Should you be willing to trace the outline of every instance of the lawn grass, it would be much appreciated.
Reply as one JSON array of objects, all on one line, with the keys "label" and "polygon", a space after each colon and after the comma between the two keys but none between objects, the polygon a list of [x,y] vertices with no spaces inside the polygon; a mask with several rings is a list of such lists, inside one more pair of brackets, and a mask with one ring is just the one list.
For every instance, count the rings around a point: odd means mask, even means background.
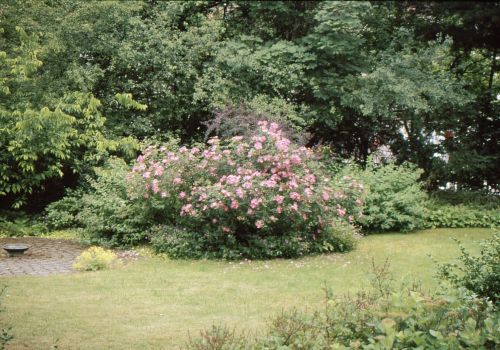
[{"label": "lawn grass", "polygon": [[196,336],[200,330],[215,324],[227,324],[238,329],[257,333],[269,318],[287,307],[312,308],[319,307],[323,294],[321,289],[325,284],[338,293],[358,290],[366,285],[372,257],[379,263],[390,257],[392,271],[397,282],[407,277],[418,277],[426,288],[431,289],[437,287],[433,277],[435,267],[428,254],[441,261],[454,260],[458,255],[458,249],[451,237],[459,238],[468,249],[477,250],[479,241],[491,236],[493,231],[488,229],[433,229],[410,234],[393,234],[373,235],[362,239],[357,250],[346,254],[314,256],[302,259],[232,263],[212,261],[170,261],[156,257],[144,259],[117,270],[46,277],[1,277],[0,282],[9,286],[2,300],[7,312],[0,314],[0,320],[12,326],[13,340],[6,349],[48,349],[55,345],[62,349],[168,349],[181,347],[188,338],[188,332]]}]

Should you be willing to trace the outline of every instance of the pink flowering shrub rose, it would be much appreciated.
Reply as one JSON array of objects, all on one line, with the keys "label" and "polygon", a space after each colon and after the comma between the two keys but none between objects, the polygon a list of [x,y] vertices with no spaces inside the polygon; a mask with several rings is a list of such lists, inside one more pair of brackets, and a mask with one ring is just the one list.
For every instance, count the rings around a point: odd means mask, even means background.
[{"label": "pink flowering shrub rose", "polygon": [[[149,146],[138,159],[128,177],[130,187],[129,194],[133,199],[145,202],[159,224],[167,225],[163,235],[169,236],[169,227],[176,227],[175,232],[182,232],[184,239],[196,241],[200,257],[249,258],[289,257],[318,252],[347,249],[350,243],[342,243],[353,231],[350,225],[360,213],[362,185],[352,178],[346,177],[332,179],[311,149],[296,146],[283,136],[279,125],[262,121],[253,136],[245,138],[238,136],[224,141],[214,137],[208,141],[208,145],[189,148],[168,146],[158,147]],[[343,237],[335,237],[336,233],[342,232]],[[178,244],[183,240],[178,237],[174,241]]]}]

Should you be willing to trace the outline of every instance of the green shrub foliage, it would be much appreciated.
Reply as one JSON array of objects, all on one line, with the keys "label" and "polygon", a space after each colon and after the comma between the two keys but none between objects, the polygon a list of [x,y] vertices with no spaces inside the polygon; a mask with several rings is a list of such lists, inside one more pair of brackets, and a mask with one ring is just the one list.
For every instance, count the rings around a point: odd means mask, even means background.
[{"label": "green shrub foliage", "polygon": [[500,302],[500,232],[496,232],[492,238],[481,243],[481,250],[479,256],[473,256],[459,243],[461,254],[459,258],[461,264],[455,264],[451,263],[439,265],[438,276],[443,279],[447,279],[453,284],[458,287],[464,287],[482,297],[488,298],[498,305]]},{"label": "green shrub foliage", "polygon": [[124,246],[134,244],[144,240],[148,226],[148,220],[140,203],[131,201],[127,194],[127,184],[126,177],[130,167],[122,160],[111,158],[105,166],[96,169],[96,178],[89,178],[89,190],[85,192],[74,192],[62,199],[51,204],[46,210],[46,225],[51,229],[81,228],[84,233],[86,240],[93,244],[102,244],[110,246]]},{"label": "green shrub foliage", "polygon": [[379,165],[369,161],[365,170],[357,172],[362,183],[366,185],[367,191],[363,212],[363,216],[357,221],[365,230],[377,232],[386,231],[410,231],[424,227],[425,211],[425,205],[426,195],[419,180],[422,171],[409,164],[397,165],[393,163]]},{"label": "green shrub foliage", "polygon": [[496,194],[480,191],[466,191],[462,190],[454,191],[448,190],[446,191],[439,191],[431,193],[430,198],[426,205],[428,212],[426,218],[426,227],[431,228],[439,227],[444,228],[481,227],[500,227],[500,197]]},{"label": "green shrub foliage", "polygon": [[496,209],[484,209],[463,205],[455,206],[430,204],[426,218],[425,226],[429,228],[454,228],[477,227],[482,227],[491,228],[500,226],[500,210]]},{"label": "green shrub foliage", "polygon": [[352,223],[359,214],[361,202],[359,198],[364,187],[351,176],[330,177],[311,149],[297,146],[284,136],[278,124],[261,121],[252,136],[237,136],[222,141],[215,137],[208,141],[209,146],[175,147],[171,144],[159,147],[151,146],[139,157],[129,176],[130,196],[138,203],[142,203],[151,217],[158,223],[166,226],[153,229],[157,248],[176,256],[194,257],[253,258],[293,257],[316,252],[347,250],[354,245]]}]

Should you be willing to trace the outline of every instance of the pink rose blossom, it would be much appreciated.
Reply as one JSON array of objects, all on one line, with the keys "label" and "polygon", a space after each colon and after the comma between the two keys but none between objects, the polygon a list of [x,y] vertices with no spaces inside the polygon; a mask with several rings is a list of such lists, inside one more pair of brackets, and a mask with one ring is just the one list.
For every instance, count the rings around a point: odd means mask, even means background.
[{"label": "pink rose blossom", "polygon": [[239,206],[239,204],[237,200],[232,200],[230,206],[231,209],[237,209]]},{"label": "pink rose blossom", "polygon": [[277,141],[276,141],[275,145],[278,150],[282,152],[286,152],[288,151],[289,143],[290,145],[290,140],[286,139],[287,138],[283,138]]},{"label": "pink rose blossom", "polygon": [[175,179],[174,177],[173,183],[177,185],[177,184],[181,184],[182,183],[182,179],[178,177],[176,177]]},{"label": "pink rose blossom", "polygon": [[316,177],[312,174],[307,174],[304,178],[305,181],[308,182],[312,184],[316,182]]},{"label": "pink rose blossom", "polygon": [[324,201],[328,201],[330,197],[327,191],[323,191],[322,194],[322,198]]},{"label": "pink rose blossom", "polygon": [[304,190],[304,194],[308,197],[311,197],[313,195],[313,191],[309,188],[305,188]]},{"label": "pink rose blossom", "polygon": [[244,193],[241,187],[238,187],[235,191],[236,196],[240,197],[238,198],[242,198],[244,197]]},{"label": "pink rose blossom", "polygon": [[274,200],[275,200],[277,204],[282,204],[284,199],[284,196],[279,195],[275,195],[277,196],[274,196]]},{"label": "pink rose blossom", "polygon": [[290,162],[293,164],[299,164],[301,163],[301,159],[299,155],[293,154],[290,158]]},{"label": "pink rose blossom", "polygon": [[240,180],[240,176],[232,175],[228,175],[226,179],[226,183],[230,185],[236,185]]},{"label": "pink rose blossom", "polygon": [[152,189],[154,193],[158,193],[160,191],[158,183],[158,180],[156,179],[154,179],[152,183]]},{"label": "pink rose blossom", "polygon": [[155,172],[155,176],[161,176],[163,174],[164,168],[160,165],[156,167]]},{"label": "pink rose blossom", "polygon": [[212,137],[214,138],[209,139],[207,143],[211,145],[215,145],[219,143],[219,139],[216,137]]},{"label": "pink rose blossom", "polygon": [[253,209],[257,208],[262,202],[263,200],[260,198],[253,198],[250,203],[250,207]]},{"label": "pink rose blossom", "polygon": [[264,221],[262,220],[258,220],[255,222],[255,226],[259,229],[263,227],[264,225]]}]

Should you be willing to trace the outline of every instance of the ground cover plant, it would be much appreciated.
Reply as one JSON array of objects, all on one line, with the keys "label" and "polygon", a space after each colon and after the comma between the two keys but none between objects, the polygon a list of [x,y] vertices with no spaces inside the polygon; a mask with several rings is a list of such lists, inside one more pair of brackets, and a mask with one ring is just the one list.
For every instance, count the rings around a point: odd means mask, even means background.
[{"label": "ground cover plant", "polygon": [[326,284],[334,294],[354,293],[367,285],[367,273],[371,270],[372,256],[379,266],[389,257],[395,281],[417,277],[421,280],[424,292],[438,288],[434,278],[436,271],[435,264],[427,255],[432,255],[441,263],[452,262],[461,253],[451,237],[459,239],[467,250],[476,255],[480,250],[479,241],[491,237],[493,232],[489,229],[435,229],[410,234],[388,233],[381,235],[370,235],[361,240],[356,250],[343,254],[326,254],[298,259],[230,262],[214,261],[170,260],[158,257],[145,258],[119,269],[44,277],[26,276],[0,277],[0,283],[9,285],[2,302],[8,312],[0,314],[3,321],[12,327],[11,332],[14,338],[9,345],[13,348],[49,348],[57,343],[60,348],[73,349],[77,343],[79,349],[168,348],[177,349],[185,345],[190,335],[195,338],[199,332],[213,324],[225,324],[239,332],[246,331],[253,334],[264,331],[268,320],[286,309],[296,307],[301,311],[312,311],[317,306],[322,308],[322,289]]},{"label": "ground cover plant", "polygon": [[437,191],[430,194],[429,199],[426,204],[427,212],[425,223],[425,227],[500,227],[500,197],[496,194],[485,191],[480,191],[448,190],[446,191]]},{"label": "ground cover plant", "polygon": [[73,267],[74,269],[82,271],[96,271],[120,266],[120,262],[117,257],[115,253],[109,250],[98,247],[90,247],[80,254],[75,260]]}]

